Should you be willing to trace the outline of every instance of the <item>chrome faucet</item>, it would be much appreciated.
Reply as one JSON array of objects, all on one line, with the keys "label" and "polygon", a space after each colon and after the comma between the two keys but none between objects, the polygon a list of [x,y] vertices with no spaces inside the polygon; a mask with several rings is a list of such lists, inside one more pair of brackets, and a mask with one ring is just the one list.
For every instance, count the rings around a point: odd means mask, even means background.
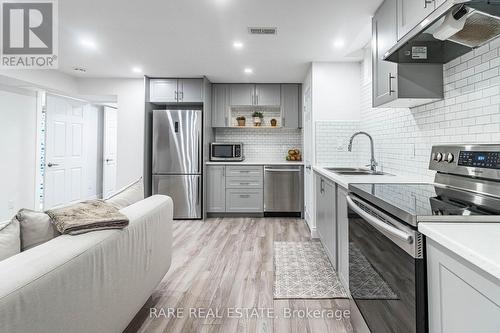
[{"label": "chrome faucet", "polygon": [[350,140],[348,147],[348,151],[352,153],[352,147],[354,138],[358,135],[365,135],[370,139],[371,153],[371,157],[370,164],[366,166],[370,166],[371,171],[376,172],[376,168],[378,164],[375,159],[374,154],[374,142],[372,136],[366,132],[362,131],[354,133],[351,137]]}]

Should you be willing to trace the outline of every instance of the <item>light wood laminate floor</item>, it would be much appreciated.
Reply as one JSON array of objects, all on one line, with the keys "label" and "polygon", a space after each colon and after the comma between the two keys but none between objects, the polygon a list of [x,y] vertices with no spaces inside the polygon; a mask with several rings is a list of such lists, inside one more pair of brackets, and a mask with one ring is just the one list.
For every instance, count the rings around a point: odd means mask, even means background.
[{"label": "light wood laminate floor", "polygon": [[[332,332],[353,332],[349,319],[342,315],[343,310],[349,309],[349,300],[273,300],[273,241],[310,241],[309,232],[303,220],[294,218],[214,218],[203,221],[174,221],[174,236],[172,264],[170,269],[147,303],[130,324],[125,332],[180,332],[184,333],[197,332]],[[150,315],[151,307],[156,311],[157,317]],[[292,318],[284,318],[294,310]],[[170,311],[179,311],[176,318]],[[314,310],[324,310],[315,315]],[[309,316],[304,312],[309,309]]]}]

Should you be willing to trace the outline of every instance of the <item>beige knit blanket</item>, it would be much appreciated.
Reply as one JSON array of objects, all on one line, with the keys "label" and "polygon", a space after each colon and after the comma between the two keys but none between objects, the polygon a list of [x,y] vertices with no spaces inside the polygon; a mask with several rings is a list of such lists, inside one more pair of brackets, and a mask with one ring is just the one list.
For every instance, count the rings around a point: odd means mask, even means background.
[{"label": "beige knit blanket", "polygon": [[46,211],[49,216],[56,227],[61,234],[66,234],[75,235],[93,231],[109,229],[120,229],[126,227],[129,222],[128,218],[111,205],[102,200],[89,200],[71,205]]}]

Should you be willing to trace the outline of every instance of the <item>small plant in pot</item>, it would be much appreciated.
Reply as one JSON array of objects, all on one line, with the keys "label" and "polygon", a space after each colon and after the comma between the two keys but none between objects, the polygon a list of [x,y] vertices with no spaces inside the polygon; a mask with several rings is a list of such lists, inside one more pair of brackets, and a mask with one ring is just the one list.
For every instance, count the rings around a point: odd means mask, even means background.
[{"label": "small plant in pot", "polygon": [[258,111],[256,111],[252,114],[254,126],[260,126],[262,125],[263,113]]},{"label": "small plant in pot", "polygon": [[245,126],[246,118],[243,116],[239,116],[236,118],[238,125],[239,126],[243,127]]}]

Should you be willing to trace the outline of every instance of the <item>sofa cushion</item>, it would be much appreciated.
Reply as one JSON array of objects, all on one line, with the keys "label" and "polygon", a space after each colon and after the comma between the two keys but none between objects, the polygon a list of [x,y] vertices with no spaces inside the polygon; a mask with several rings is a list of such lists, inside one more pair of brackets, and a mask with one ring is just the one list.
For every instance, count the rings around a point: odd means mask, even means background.
[{"label": "sofa cushion", "polygon": [[143,177],[134,182],[126,186],[118,191],[114,194],[107,198],[105,201],[109,203],[118,209],[121,209],[129,206],[144,199],[144,194]]},{"label": "sofa cushion", "polygon": [[20,246],[21,248],[20,239],[20,227],[19,222],[15,217],[9,221],[0,222],[0,261],[5,259],[16,254],[20,253]]},{"label": "sofa cushion", "polygon": [[16,216],[20,224],[21,242],[21,250],[23,251],[41,244],[54,238],[60,235],[60,234],[48,215],[44,212],[40,212],[27,209],[21,209]]}]

